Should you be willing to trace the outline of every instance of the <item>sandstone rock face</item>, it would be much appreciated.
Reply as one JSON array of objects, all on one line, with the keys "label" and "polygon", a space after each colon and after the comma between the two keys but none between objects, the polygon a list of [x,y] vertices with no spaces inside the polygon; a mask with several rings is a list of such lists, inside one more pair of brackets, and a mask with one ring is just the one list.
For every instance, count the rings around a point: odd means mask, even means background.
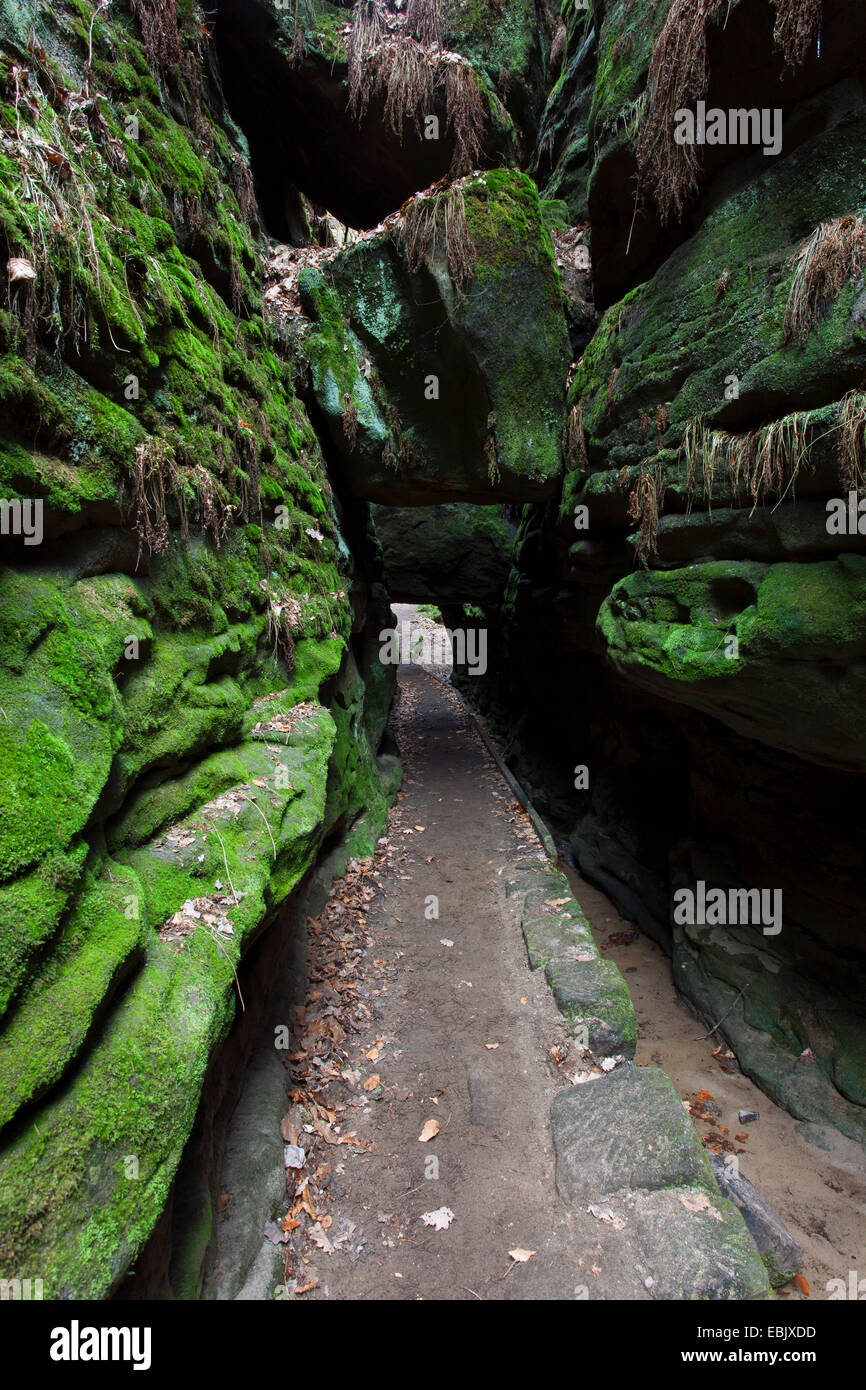
[{"label": "sandstone rock face", "polygon": [[376,762],[395,674],[370,656],[388,611],[359,515],[335,495],[305,406],[292,387],[292,357],[262,309],[260,228],[243,141],[224,108],[215,62],[192,7],[169,7],[161,37],[119,5],[0,6],[4,71],[26,73],[27,99],[2,110],[0,225],[6,255],[25,263],[0,316],[0,492],[4,498],[0,600],[0,932],[2,939],[0,1078],[0,1264],[6,1277],[39,1271],[48,1298],[104,1296],[117,1286],[162,1212],[195,1118],[204,1078],[236,1014],[236,969],[251,942],[271,928],[315,861],[322,839],[342,835],[350,853],[369,853],[396,792],[394,772]]},{"label": "sandstone rock face", "polygon": [[[724,7],[706,25],[706,84],[695,90],[661,62],[666,28],[682,21],[682,5],[643,7],[619,0],[580,12],[565,4],[557,67],[532,168],[545,197],[563,199],[573,221],[588,221],[595,296],[604,316],[571,373],[566,472],[559,502],[525,508],[503,607],[498,671],[466,688],[500,724],[530,796],[570,831],[574,860],[673,955],[676,983],[732,1044],[744,1069],[794,1114],[866,1137],[863,914],[864,848],[862,720],[864,533],[859,527],[864,367],[862,253],[849,250],[863,231],[863,74],[853,48],[864,19],[831,2],[822,7],[822,29],[796,51],[773,39],[773,7],[752,0]],[[696,147],[693,179],[677,183],[678,155],[663,107],[763,108],[769,91],[778,114],[781,147],[774,157],[736,140]],[[755,922],[677,922],[674,894],[701,881],[728,889],[771,888],[781,893],[783,928],[771,937]],[[815,253],[839,270],[815,279]]]},{"label": "sandstone rock face", "polygon": [[[0,233],[8,288],[0,315],[0,1266],[4,1275],[43,1277],[51,1298],[110,1295],[174,1201],[204,1205],[183,1288],[194,1297],[216,1194],[175,1177],[219,1056],[239,1057],[236,980],[253,944],[300,915],[323,845],[333,866],[374,846],[401,775],[384,736],[395,676],[378,658],[378,632],[390,624],[386,575],[399,598],[481,607],[494,634],[488,675],[468,685],[502,733],[530,796],[556,819],[578,865],[671,953],[676,982],[767,1092],[808,1124],[866,1140],[864,676],[866,669],[866,173],[862,8],[824,0],[821,31],[793,39],[766,0],[712,4],[686,71],[664,61],[683,0],[565,0],[554,28],[529,0],[477,0],[453,7],[444,39],[371,83],[366,111],[354,110],[349,5],[221,0],[206,15],[191,3],[0,0]],[[666,1297],[760,1296],[767,1282],[740,1220],[677,1129],[662,1177],[634,1196],[629,1217]],[[601,1057],[633,1056],[637,1024],[622,978],[590,949],[582,922],[528,900],[521,922],[529,958]],[[775,155],[730,139],[683,155],[665,119],[677,105],[757,109],[770,91],[782,141]],[[780,894],[779,924],[677,915],[678,895],[697,886]],[[630,1070],[599,1083],[597,1106],[620,1085],[649,1091],[647,1131],[663,1085]],[[674,1278],[668,1254],[689,1228],[684,1209],[707,1229]],[[205,1130],[228,1090],[218,1077],[206,1100]],[[688,1184],[713,1207],[684,1208],[676,1189]],[[395,45],[404,20],[390,7],[382,31]]]}]

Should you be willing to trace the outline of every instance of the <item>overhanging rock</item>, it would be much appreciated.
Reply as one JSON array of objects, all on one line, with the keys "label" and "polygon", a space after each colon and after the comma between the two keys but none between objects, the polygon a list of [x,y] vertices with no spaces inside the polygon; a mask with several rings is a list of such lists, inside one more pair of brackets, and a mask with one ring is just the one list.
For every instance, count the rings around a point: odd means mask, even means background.
[{"label": "overhanging rock", "polygon": [[[375,237],[362,239],[329,261],[327,273],[307,268],[299,278],[303,307],[315,326],[306,339],[314,394],[350,489],[358,497],[395,506],[455,501],[471,502],[530,501],[554,495],[561,475],[565,377],[571,355],[558,275],[535,184],[521,173],[500,169],[430,192],[410,216],[433,220],[426,254],[413,274],[405,253],[405,217]],[[459,289],[448,270],[445,228],[462,221],[463,209],[475,267]]]}]

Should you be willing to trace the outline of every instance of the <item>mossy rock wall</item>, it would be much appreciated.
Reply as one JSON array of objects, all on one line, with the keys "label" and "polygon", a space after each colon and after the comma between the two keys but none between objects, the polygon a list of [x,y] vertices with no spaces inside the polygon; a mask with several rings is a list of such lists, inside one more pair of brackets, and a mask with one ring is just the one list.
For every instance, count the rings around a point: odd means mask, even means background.
[{"label": "mossy rock wall", "polygon": [[4,533],[0,572],[0,916],[3,966],[0,975],[0,1270],[5,1278],[40,1276],[49,1298],[104,1297],[115,1288],[160,1217],[194,1120],[203,1080],[236,1015],[236,969],[250,944],[272,925],[314,863],[324,836],[343,834],[356,854],[369,854],[397,788],[391,767],[384,786],[377,759],[394,677],[369,662],[370,558],[344,537],[359,531],[332,488],[315,431],[294,385],[300,370],[283,332],[264,315],[260,289],[263,245],[245,143],[224,106],[211,39],[196,6],[169,7],[162,41],[124,5],[73,0],[49,8],[9,3],[0,8],[1,250],[30,264],[36,277],[13,282],[0,321],[0,495],[41,507],[41,545]]}]

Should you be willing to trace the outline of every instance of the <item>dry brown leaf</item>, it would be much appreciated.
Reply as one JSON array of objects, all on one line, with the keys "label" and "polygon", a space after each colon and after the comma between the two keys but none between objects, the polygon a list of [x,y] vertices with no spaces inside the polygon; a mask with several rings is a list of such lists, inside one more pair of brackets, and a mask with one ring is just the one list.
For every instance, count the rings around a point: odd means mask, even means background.
[{"label": "dry brown leaf", "polygon": [[283,1118],[280,1125],[280,1132],[283,1139],[286,1143],[297,1146],[300,1135],[300,1128],[290,1111]]},{"label": "dry brown leaf", "polygon": [[685,1192],[680,1194],[680,1200],[684,1207],[689,1210],[695,1212],[699,1212],[707,1210],[710,1204],[707,1194],[699,1193]]},{"label": "dry brown leaf", "polygon": [[379,1075],[374,1073],[363,1082],[363,1090],[368,1093],[376,1089],[376,1088],[380,1083],[380,1079]]},{"label": "dry brown leaf", "polygon": [[489,1042],[485,1044],[486,1049],[491,1050],[496,1050],[500,1046],[499,1043],[489,1043]]},{"label": "dry brown leaf", "polygon": [[418,1140],[418,1141],[424,1143],[428,1142],[434,1138],[439,1133],[440,1129],[439,1122],[435,1119],[430,1119],[425,1122]]},{"label": "dry brown leaf", "polygon": [[517,1248],[508,1252],[511,1259],[516,1262],[525,1263],[537,1253],[536,1251],[521,1248]]},{"label": "dry brown leaf", "polygon": [[10,280],[14,281],[25,280],[35,280],[37,276],[35,269],[29,261],[21,257],[10,257],[7,262],[7,270]]}]

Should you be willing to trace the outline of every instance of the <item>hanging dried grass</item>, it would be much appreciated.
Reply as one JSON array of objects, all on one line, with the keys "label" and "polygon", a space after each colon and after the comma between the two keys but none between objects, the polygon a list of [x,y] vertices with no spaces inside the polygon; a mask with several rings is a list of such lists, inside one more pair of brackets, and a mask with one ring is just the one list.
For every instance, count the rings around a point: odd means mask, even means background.
[{"label": "hanging dried grass", "polygon": [[866,492],[866,393],[857,390],[848,392],[841,402],[840,413],[840,445],[839,450],[840,478],[844,488],[861,496]]},{"label": "hanging dried grass", "polygon": [[822,16],[822,0],[773,0],[776,11],[773,37],[777,47],[781,49],[788,67],[794,68],[800,66],[804,60],[808,49],[819,34]]},{"label": "hanging dried grass", "polygon": [[705,97],[709,81],[707,57],[707,27],[719,17],[725,0],[672,0],[665,23],[654,44],[649,69],[647,93],[637,151],[639,187],[649,190],[654,198],[663,224],[674,214],[681,215],[687,197],[697,189],[698,158],[692,145],[677,145],[674,139],[675,117],[678,110],[689,108]]},{"label": "hanging dried grass", "polygon": [[431,47],[443,47],[444,16],[442,0],[408,0],[406,15],[407,28],[411,36],[424,45]]},{"label": "hanging dried grass", "polygon": [[400,234],[410,271],[417,272],[424,263],[444,254],[451,279],[458,291],[462,290],[474,272],[477,261],[477,254],[467,222],[463,190],[453,186],[447,190],[431,196],[414,199],[404,211]]},{"label": "hanging dried grass", "polygon": [[786,344],[793,339],[802,347],[826,310],[828,303],[837,297],[844,284],[858,276],[866,265],[866,221],[858,215],[847,215],[820,224],[808,239],[790,259],[794,272],[783,324],[783,338]]},{"label": "hanging dried grass", "polygon": [[461,62],[447,64],[445,75],[446,106],[447,112],[447,132],[453,136],[455,145],[450,171],[451,178],[456,178],[466,174],[477,168],[481,159],[485,129],[485,112],[477,77],[471,63]]},{"label": "hanging dried grass", "polygon": [[660,517],[663,511],[666,488],[666,477],[664,467],[657,462],[643,467],[629,496],[627,517],[630,521],[639,525],[635,543],[635,556],[644,564],[658,553],[658,536]]}]

